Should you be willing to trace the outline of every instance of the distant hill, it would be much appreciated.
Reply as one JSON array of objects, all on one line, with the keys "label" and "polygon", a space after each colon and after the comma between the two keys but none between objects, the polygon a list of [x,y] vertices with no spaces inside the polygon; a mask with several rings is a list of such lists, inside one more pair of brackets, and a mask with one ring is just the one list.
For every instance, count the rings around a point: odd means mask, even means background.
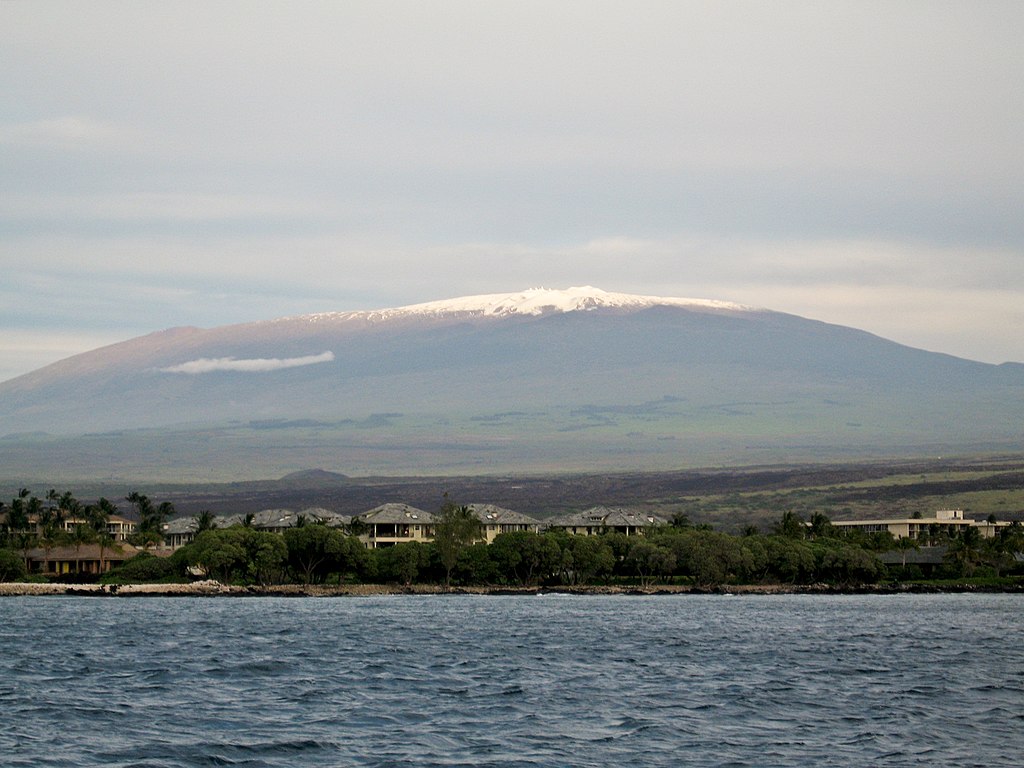
[{"label": "distant hill", "polygon": [[1024,444],[1024,365],[995,366],[907,347],[861,331],[781,313],[720,302],[610,294],[591,287],[456,299],[389,310],[319,314],[207,329],[170,329],[85,353],[0,384],[0,449],[0,463],[9,472],[61,472],[66,476],[185,477],[272,477],[313,465],[351,475],[626,469],[780,461],[827,456],[1018,449]]},{"label": "distant hill", "polygon": [[321,469],[312,469],[293,472],[286,475],[278,480],[278,485],[284,487],[298,487],[303,489],[336,487],[347,483],[349,479],[346,475]]}]

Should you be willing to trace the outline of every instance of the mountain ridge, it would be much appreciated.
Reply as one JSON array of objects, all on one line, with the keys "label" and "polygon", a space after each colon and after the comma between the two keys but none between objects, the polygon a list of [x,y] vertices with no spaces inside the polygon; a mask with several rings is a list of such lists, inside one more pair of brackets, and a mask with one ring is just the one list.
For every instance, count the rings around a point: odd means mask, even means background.
[{"label": "mountain ridge", "polygon": [[[954,452],[959,444],[1018,447],[1024,422],[1024,366],[983,363],[908,347],[864,331],[769,310],[720,302],[613,294],[585,287],[556,292],[539,289],[510,294],[488,294],[381,311],[308,315],[205,329],[184,326],[143,336],[70,358],[0,385],[0,434],[50,432],[54,445],[77,434],[173,428],[180,443],[166,450],[167,465],[205,473],[218,462],[244,469],[261,461],[266,475],[315,466],[352,472],[445,472],[602,467],[663,468],[737,459],[784,460],[795,451],[861,452],[920,449]],[[133,460],[124,437],[107,437],[100,452],[122,467]],[[9,440],[5,441],[0,460],[24,463]],[[139,462],[147,447],[132,443]]]}]

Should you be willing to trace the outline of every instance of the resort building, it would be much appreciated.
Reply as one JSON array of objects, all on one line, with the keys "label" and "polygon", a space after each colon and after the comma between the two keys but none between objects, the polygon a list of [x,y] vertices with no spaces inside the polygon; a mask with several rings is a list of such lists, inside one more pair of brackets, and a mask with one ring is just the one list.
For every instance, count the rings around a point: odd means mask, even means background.
[{"label": "resort building", "polygon": [[584,511],[560,516],[547,521],[547,528],[560,529],[570,534],[588,536],[616,532],[628,536],[643,535],[651,529],[669,523],[665,518],[655,514],[622,507],[595,506]]},{"label": "resort building", "polygon": [[512,510],[490,504],[468,504],[468,509],[480,520],[482,540],[488,544],[492,543],[499,534],[520,531],[539,532],[541,524],[538,520]]},{"label": "resort building", "polygon": [[[106,525],[106,531],[114,542],[125,542],[136,529],[136,523],[118,515],[109,515]],[[83,517],[76,515],[62,519],[59,526],[64,533],[73,533],[78,526],[88,526],[88,521]],[[28,516],[28,521],[32,531],[39,537],[44,534],[39,515],[33,514]],[[0,527],[5,527],[7,523],[6,512],[0,518]]]},{"label": "resort building", "polygon": [[47,549],[39,547],[30,549],[25,552],[26,567],[30,573],[42,574],[51,576],[84,573],[97,575],[105,573],[137,555],[142,550],[131,545],[124,543],[101,548],[98,544],[84,544],[78,547],[72,546],[64,546]]},{"label": "resort building", "polygon": [[[412,541],[425,543],[433,540],[437,515],[404,503],[387,503],[351,517],[320,508],[312,508],[297,512],[285,509],[268,509],[255,513],[213,517],[214,528],[225,528],[241,525],[257,530],[281,533],[300,524],[322,524],[335,528],[342,528],[356,536],[369,548],[379,548]],[[546,528],[562,529],[571,534],[586,535],[615,532],[630,536],[641,535],[653,527],[667,524],[667,520],[658,515],[625,508],[600,506],[544,522],[513,510],[491,504],[474,503],[465,506],[480,521],[480,540],[490,545],[499,534],[523,531],[537,533]],[[183,517],[166,522],[163,527],[164,542],[167,547],[174,549],[193,542],[199,523],[196,517]]]},{"label": "resort building", "polygon": [[999,529],[1010,524],[1006,522],[997,522],[979,521],[964,518],[963,510],[937,510],[932,517],[842,521],[832,521],[831,525],[835,528],[851,530],[856,529],[866,533],[887,532],[897,539],[908,538],[923,541],[935,539],[942,536],[953,536],[968,528],[977,529],[982,538],[990,538],[996,535]]},{"label": "resort building", "polygon": [[190,543],[194,540],[198,526],[198,520],[194,517],[177,518],[163,524],[162,531],[165,545],[174,549],[181,547]]},{"label": "resort building", "polygon": [[107,522],[107,531],[116,542],[125,542],[136,531],[136,523],[123,517],[116,515],[110,515]]},{"label": "resort building", "polygon": [[412,541],[425,542],[433,539],[434,516],[429,512],[401,503],[386,503],[354,517],[352,521],[354,527],[361,530],[358,537],[370,548],[379,548]]},{"label": "resort building", "polygon": [[[214,516],[213,521],[213,528],[229,528],[236,525],[242,525],[256,530],[281,533],[290,528],[305,524],[321,524],[336,528],[345,528],[351,523],[351,517],[321,508],[315,507],[296,512],[288,509],[268,509],[248,514],[235,514],[227,516]],[[162,530],[165,545],[174,549],[192,543],[198,530],[198,520],[194,516],[174,519],[164,524]]]}]

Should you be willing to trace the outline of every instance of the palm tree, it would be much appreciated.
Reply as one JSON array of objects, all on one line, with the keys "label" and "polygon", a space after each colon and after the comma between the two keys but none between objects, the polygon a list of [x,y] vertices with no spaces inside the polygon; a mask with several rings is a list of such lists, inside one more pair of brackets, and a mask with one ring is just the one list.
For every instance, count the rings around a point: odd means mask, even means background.
[{"label": "palm tree", "polygon": [[920,545],[917,539],[909,537],[903,537],[896,539],[895,544],[896,548],[901,551],[902,557],[902,565],[905,569],[906,565],[907,552],[911,549],[916,551],[920,549]]},{"label": "palm tree", "polygon": [[7,513],[7,532],[10,543],[20,548],[27,568],[28,564],[27,552],[33,537],[30,530],[30,521],[26,507],[25,499],[28,494],[27,489],[21,489],[18,496],[13,499]]},{"label": "palm tree", "polygon": [[174,505],[169,502],[163,502],[156,507],[146,495],[133,491],[125,498],[135,506],[139,519],[136,537],[146,549],[153,544],[157,544],[163,540],[163,521],[174,514]]},{"label": "palm tree", "polygon": [[80,516],[83,510],[83,506],[73,495],[69,490],[59,497],[58,502],[58,508],[62,514],[62,521]]},{"label": "palm tree", "polygon": [[969,577],[974,573],[975,568],[980,561],[980,553],[981,535],[977,528],[973,526],[963,527],[959,535],[952,541],[948,549],[946,557],[958,565],[962,574]]},{"label": "palm tree", "polygon": [[82,544],[91,543],[96,540],[97,536],[96,532],[87,523],[79,522],[73,528],[70,533],[70,540],[74,544],[76,553],[76,558],[75,573],[81,573],[81,567],[80,550]]},{"label": "palm tree", "polygon": [[[44,505],[41,499],[33,495],[29,499],[26,509],[29,519],[35,518],[37,527],[37,534],[39,542],[44,550],[44,564],[43,569],[44,573],[48,573],[49,559],[52,548],[61,542],[63,532],[61,528],[63,521],[62,513],[58,508],[51,505]],[[51,488],[51,493],[56,494]]]},{"label": "palm tree", "polygon": [[788,538],[795,539],[800,539],[805,538],[807,528],[802,518],[797,514],[791,511],[786,511],[774,528],[774,532],[778,535]]},{"label": "palm tree", "polygon": [[85,509],[86,523],[93,533],[94,539],[99,547],[99,559],[98,570],[101,575],[104,571],[104,560],[105,550],[114,542],[109,530],[109,518],[117,512],[117,507],[105,497],[101,497],[96,504],[88,505]]},{"label": "palm tree", "polygon": [[212,530],[217,528],[217,520],[209,510],[203,510],[193,518],[196,524],[196,530],[195,532],[197,535],[202,532],[208,530]]},{"label": "palm tree", "polygon": [[811,516],[809,529],[810,537],[815,539],[827,536],[831,528],[831,521],[826,515],[820,512],[816,512]]}]

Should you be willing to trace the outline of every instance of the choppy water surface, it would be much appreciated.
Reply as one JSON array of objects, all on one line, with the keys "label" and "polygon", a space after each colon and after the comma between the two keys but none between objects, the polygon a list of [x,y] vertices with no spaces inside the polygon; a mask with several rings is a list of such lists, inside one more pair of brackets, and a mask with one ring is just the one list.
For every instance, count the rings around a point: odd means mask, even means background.
[{"label": "choppy water surface", "polygon": [[340,766],[440,765],[451,766],[818,766],[881,765],[1020,766],[1024,760],[1024,600],[1018,596],[926,596],[395,597],[322,599],[6,598],[0,601],[0,764],[7,766]]}]

